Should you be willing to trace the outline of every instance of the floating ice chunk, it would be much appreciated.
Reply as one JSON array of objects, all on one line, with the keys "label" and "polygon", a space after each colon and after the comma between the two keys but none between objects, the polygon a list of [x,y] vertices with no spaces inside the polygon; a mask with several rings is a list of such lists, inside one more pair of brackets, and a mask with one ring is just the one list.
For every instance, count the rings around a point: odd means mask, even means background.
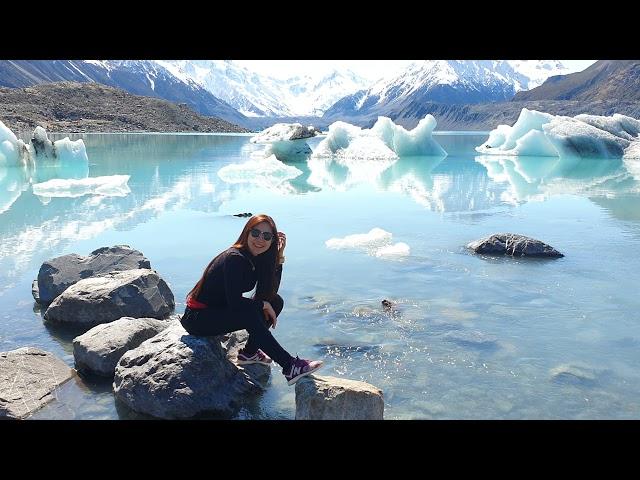
[{"label": "floating ice chunk", "polygon": [[432,133],[437,124],[435,118],[429,114],[419,122],[415,128],[408,132],[404,127],[397,125],[388,117],[379,117],[371,130],[372,135],[379,138],[393,151],[399,156],[414,156],[418,155],[429,156],[447,156],[446,152],[432,137]]},{"label": "floating ice chunk", "polygon": [[612,158],[621,158],[625,148],[629,145],[629,141],[574,118],[568,117],[557,117],[544,127],[546,136],[561,156],[597,157]]},{"label": "floating ice chunk", "polygon": [[640,121],[623,115],[616,114],[610,117],[583,114],[575,117],[555,116],[541,112],[531,111],[524,108],[514,126],[500,125],[490,133],[487,142],[475,149],[482,154],[522,156],[520,155],[567,157],[565,156],[609,158],[621,158],[631,142],[636,140],[640,131]]},{"label": "floating ice chunk", "polygon": [[45,129],[41,126],[37,126],[34,131],[31,140],[31,144],[35,152],[35,156],[41,159],[47,158],[52,159],[56,158],[55,150],[54,145],[49,139]]},{"label": "floating ice chunk", "polygon": [[349,235],[343,238],[334,238],[330,239],[325,242],[326,247],[332,249],[366,248],[376,247],[391,241],[392,234],[380,228],[376,227],[365,234],[355,234]]},{"label": "floating ice chunk", "polygon": [[311,155],[312,151],[308,144],[303,140],[295,140],[291,141],[282,141],[274,142],[268,145],[262,155],[264,158],[273,155],[279,160],[283,162],[305,160]]},{"label": "floating ice chunk", "polygon": [[40,183],[33,184],[33,194],[43,197],[78,197],[86,195],[97,195],[113,197],[123,197],[131,192],[128,185],[129,175],[115,175],[109,176],[92,177],[81,179],[55,179]]},{"label": "floating ice chunk", "polygon": [[349,235],[343,238],[334,238],[330,239],[325,242],[326,247],[330,249],[358,249],[367,251],[368,254],[379,258],[386,258],[403,257],[409,255],[410,247],[405,243],[400,242],[395,244],[391,244],[392,238],[392,234],[380,228],[376,227],[364,234],[355,234]]},{"label": "floating ice chunk", "polygon": [[399,257],[408,256],[410,253],[410,247],[406,243],[401,242],[391,245],[384,246],[379,248],[374,252],[374,256],[379,257]]},{"label": "floating ice chunk", "polygon": [[14,133],[0,120],[0,166],[26,166],[29,162],[29,155],[28,150],[24,142],[18,139]]},{"label": "floating ice chunk", "polygon": [[623,159],[624,164],[628,172],[638,181],[640,181],[640,140],[631,143],[629,147],[625,150],[624,154]]},{"label": "floating ice chunk", "polygon": [[289,124],[285,123],[277,123],[261,132],[257,135],[250,138],[250,143],[271,143],[276,142],[291,141],[309,138],[316,136],[318,132],[313,126],[306,127],[298,123],[293,123]]},{"label": "floating ice chunk", "polygon": [[530,110],[523,108],[518,119],[505,139],[504,149],[509,150],[515,147],[517,140],[530,131],[535,130],[542,131],[544,125],[550,122],[553,117],[552,115],[546,113]]},{"label": "floating ice chunk", "polygon": [[632,142],[625,150],[624,153],[623,158],[627,158],[640,159],[640,140]]},{"label": "floating ice chunk", "polygon": [[544,132],[535,129],[528,132],[518,139],[516,141],[516,145],[513,150],[517,155],[526,156],[557,157],[558,152],[551,141],[547,137]]},{"label": "floating ice chunk", "polygon": [[432,132],[436,125],[436,121],[431,115],[427,115],[413,130],[408,131],[401,126],[394,124],[392,120],[386,117],[379,117],[375,125],[370,129],[362,129],[356,126],[340,121],[331,124],[326,138],[320,142],[312,156],[317,157],[336,156],[344,158],[391,159],[397,159],[399,155],[407,156],[412,155],[426,155],[445,156],[446,152],[432,137]]},{"label": "floating ice chunk", "polygon": [[304,139],[316,136],[318,132],[313,126],[306,127],[298,123],[286,124],[288,123],[278,123],[266,129],[255,136],[250,138],[250,143],[263,144],[269,144],[262,154],[264,158],[274,155],[279,161],[293,161],[305,159],[312,153],[311,149]]},{"label": "floating ice chunk", "polygon": [[59,162],[88,162],[85,145],[82,139],[71,141],[68,137],[54,142],[50,141],[44,128],[40,126],[35,128],[31,141],[33,152],[37,161],[50,160],[55,160]]},{"label": "floating ice chunk", "polygon": [[54,142],[54,147],[58,158],[61,162],[70,161],[77,161],[88,162],[88,158],[83,140],[79,139],[75,141],[71,141],[67,136],[65,138]]},{"label": "floating ice chunk", "polygon": [[640,132],[640,121],[624,115],[618,114],[614,114],[612,117],[581,114],[574,117],[576,119],[610,133],[615,136],[623,138],[630,141],[633,141],[637,139],[638,132]]},{"label": "floating ice chunk", "polygon": [[498,125],[497,128],[490,132],[488,140],[485,143],[485,145],[491,148],[501,147],[504,144],[512,129],[512,127],[508,125]]},{"label": "floating ice chunk", "polygon": [[224,182],[232,184],[245,183],[249,183],[267,187],[276,186],[286,181],[297,177],[303,173],[301,170],[293,166],[288,166],[277,160],[276,156],[272,155],[270,157],[258,160],[250,160],[241,164],[231,164],[224,167],[218,171],[218,175]]}]

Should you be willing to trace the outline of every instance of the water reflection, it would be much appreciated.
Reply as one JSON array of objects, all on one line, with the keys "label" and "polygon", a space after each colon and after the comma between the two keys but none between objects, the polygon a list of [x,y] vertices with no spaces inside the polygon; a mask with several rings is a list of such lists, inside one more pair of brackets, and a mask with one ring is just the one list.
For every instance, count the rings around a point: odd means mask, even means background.
[{"label": "water reflection", "polygon": [[479,155],[475,157],[475,161],[483,165],[487,170],[487,174],[494,182],[507,185],[507,189],[501,195],[501,200],[508,203],[517,204],[533,200],[543,200],[557,194],[571,194],[583,196],[614,196],[622,194],[635,193],[640,191],[638,182],[629,171],[621,159],[602,159],[567,157],[524,157]]}]

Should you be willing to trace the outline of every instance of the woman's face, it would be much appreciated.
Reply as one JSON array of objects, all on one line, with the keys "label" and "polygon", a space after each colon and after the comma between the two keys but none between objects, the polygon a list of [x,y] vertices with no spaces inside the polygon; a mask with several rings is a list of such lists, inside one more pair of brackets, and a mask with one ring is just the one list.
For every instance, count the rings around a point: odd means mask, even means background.
[{"label": "woman's face", "polygon": [[[267,251],[275,239],[273,235],[273,232],[268,222],[261,222],[253,227],[250,231],[248,237],[248,247],[252,255],[257,256]],[[265,240],[264,235],[265,232],[270,235],[270,240]],[[254,237],[256,230],[260,232],[258,236]]]}]

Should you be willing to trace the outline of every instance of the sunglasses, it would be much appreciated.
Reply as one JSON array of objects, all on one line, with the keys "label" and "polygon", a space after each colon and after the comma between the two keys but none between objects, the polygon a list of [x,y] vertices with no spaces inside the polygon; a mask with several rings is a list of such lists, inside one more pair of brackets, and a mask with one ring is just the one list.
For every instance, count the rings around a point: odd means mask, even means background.
[{"label": "sunglasses", "polygon": [[250,230],[250,233],[252,237],[257,238],[262,234],[263,239],[266,241],[271,241],[274,237],[273,233],[266,231],[261,231],[255,228]]}]

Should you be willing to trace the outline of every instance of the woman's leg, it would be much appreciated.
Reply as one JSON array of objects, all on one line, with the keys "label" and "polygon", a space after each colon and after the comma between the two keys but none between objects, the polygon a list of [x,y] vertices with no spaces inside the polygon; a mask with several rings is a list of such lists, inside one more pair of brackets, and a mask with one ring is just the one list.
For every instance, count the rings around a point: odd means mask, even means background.
[{"label": "woman's leg", "polygon": [[[252,355],[261,347],[249,332],[249,337],[244,348],[243,349],[243,353],[248,356]],[[276,296],[273,301],[270,302],[276,314],[276,318],[280,314],[283,309],[284,303],[283,298],[276,294]],[[268,330],[271,325],[270,320],[266,319],[263,314],[264,323]],[[262,349],[267,353],[266,350]]]},{"label": "woman's leg", "polygon": [[191,334],[201,336],[209,336],[218,335],[243,329],[247,330],[255,348],[254,352],[259,348],[284,368],[290,365],[292,358],[290,354],[279,345],[269,330],[264,318],[262,310],[257,304],[246,304],[241,311],[231,312],[227,309],[208,308],[200,310],[186,309],[181,321],[184,328]]}]

